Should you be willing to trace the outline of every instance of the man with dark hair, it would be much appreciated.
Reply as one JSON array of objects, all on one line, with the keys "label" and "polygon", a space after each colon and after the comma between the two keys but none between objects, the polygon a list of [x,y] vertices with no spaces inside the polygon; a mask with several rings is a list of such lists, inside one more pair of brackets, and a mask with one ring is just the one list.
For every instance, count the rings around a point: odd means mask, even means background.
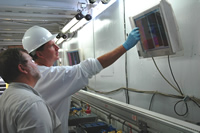
[{"label": "man with dark hair", "polygon": [[14,49],[9,49],[0,53],[0,75],[5,82],[10,84],[9,86],[0,97],[0,132],[3,133],[61,133],[61,125],[60,121],[53,110],[47,104],[40,96],[38,92],[35,90],[33,88],[41,76],[36,64],[34,62],[31,57],[26,50],[19,48],[12,48]]}]

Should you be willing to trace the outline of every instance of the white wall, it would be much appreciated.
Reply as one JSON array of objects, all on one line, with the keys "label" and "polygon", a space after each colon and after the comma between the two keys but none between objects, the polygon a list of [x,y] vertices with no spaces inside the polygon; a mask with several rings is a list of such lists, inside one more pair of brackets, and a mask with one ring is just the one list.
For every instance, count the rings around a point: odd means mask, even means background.
[{"label": "white wall", "polygon": [[[184,95],[194,96],[200,99],[200,91],[199,87],[200,83],[199,74],[200,76],[199,65],[199,52],[199,29],[198,25],[200,18],[198,15],[196,15],[199,9],[200,5],[199,1],[194,0],[190,1],[186,0],[175,0],[177,1],[169,0],[174,10],[176,18],[177,19],[182,41],[182,44],[184,48],[184,56],[170,58],[174,74],[181,88]],[[157,90],[157,91],[169,94],[179,94],[165,82],[156,69],[151,59],[143,59],[137,60],[136,54],[136,50],[131,50],[135,52],[128,52],[129,56],[128,55],[129,81],[130,87],[142,90]],[[156,95],[153,100],[152,106],[151,110],[158,112],[171,116],[186,120],[196,122],[200,120],[197,114],[199,109],[192,101],[188,102],[189,112],[187,116],[183,117],[178,117],[174,112],[174,105],[179,99],[168,98]],[[167,59],[166,57],[162,58],[156,58],[156,61],[159,67],[162,72],[167,78],[171,82],[175,85],[169,70]],[[139,94],[133,93],[131,97],[131,104],[133,104],[141,107],[148,108],[148,100],[144,101],[143,94]],[[142,7],[146,1],[140,1],[135,4],[129,4],[134,2],[132,1],[127,1],[127,5],[133,5],[126,10],[127,16],[132,15],[129,10],[136,8],[134,12],[141,11],[138,7]],[[177,110],[181,113],[184,113],[185,109],[185,105],[183,103],[179,103],[180,110]],[[149,97],[149,101],[151,97],[149,94],[146,98]],[[132,61],[134,57],[135,61]],[[134,67],[136,69],[130,69]],[[130,25],[127,29],[129,30]]]},{"label": "white wall", "polygon": [[[174,75],[184,95],[193,96],[200,99],[200,77],[200,25],[199,27],[200,17],[199,13],[200,7],[200,0],[168,0],[171,4],[177,20],[184,49],[182,52],[185,55],[170,57],[171,64]],[[85,58],[93,57],[97,57],[111,50],[120,45],[125,41],[124,32],[124,6],[122,0],[118,0],[118,1],[79,31],[77,37],[79,46],[82,50]],[[152,59],[139,59],[136,48],[133,48],[127,52],[127,69],[128,87],[147,91],[158,91],[167,94],[179,95],[159,74],[154,65]],[[141,93],[129,92],[130,100],[130,104],[131,104],[160,113],[177,118],[189,121],[195,123],[200,121],[200,115],[198,115],[200,109],[193,101],[188,101],[189,112],[184,116],[177,116],[174,111],[174,105],[181,99],[167,97],[159,95]],[[90,80],[89,86],[99,91],[110,91],[115,90],[121,87],[126,87],[125,60],[125,55],[124,55],[111,66],[107,68]],[[133,16],[160,1],[158,0],[125,0],[125,9],[126,27],[125,32],[130,33],[131,29],[128,17]],[[170,72],[168,65],[167,57],[154,58],[161,71],[170,82],[175,86],[176,86]],[[126,98],[123,90],[118,92],[113,93],[105,96],[121,101],[126,102]],[[177,107],[179,113],[184,113],[185,109],[185,105],[181,102]],[[152,99],[151,108],[149,106]]]}]

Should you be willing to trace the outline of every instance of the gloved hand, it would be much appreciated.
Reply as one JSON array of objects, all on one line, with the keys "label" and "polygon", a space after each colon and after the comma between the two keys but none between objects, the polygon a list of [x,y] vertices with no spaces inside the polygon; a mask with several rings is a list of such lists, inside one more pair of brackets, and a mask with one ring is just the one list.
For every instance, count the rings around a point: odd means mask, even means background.
[{"label": "gloved hand", "polygon": [[128,50],[136,45],[139,40],[140,40],[140,37],[139,28],[137,27],[133,29],[130,33],[127,39],[124,43],[123,45],[126,50]]}]

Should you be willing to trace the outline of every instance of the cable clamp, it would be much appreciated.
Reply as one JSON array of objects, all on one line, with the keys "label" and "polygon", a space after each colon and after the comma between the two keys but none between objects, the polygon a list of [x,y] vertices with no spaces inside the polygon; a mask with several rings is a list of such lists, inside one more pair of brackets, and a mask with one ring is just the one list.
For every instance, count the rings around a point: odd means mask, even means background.
[{"label": "cable clamp", "polygon": [[190,100],[190,97],[189,96],[185,96],[183,99],[184,102],[186,102]]}]

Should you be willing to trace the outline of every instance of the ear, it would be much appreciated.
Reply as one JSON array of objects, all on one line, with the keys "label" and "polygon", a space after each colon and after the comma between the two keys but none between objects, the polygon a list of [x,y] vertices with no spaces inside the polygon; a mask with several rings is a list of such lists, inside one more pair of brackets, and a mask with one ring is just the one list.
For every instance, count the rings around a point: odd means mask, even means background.
[{"label": "ear", "polygon": [[40,51],[36,51],[36,53],[34,53],[38,56],[36,57],[43,58],[44,58],[42,52]]},{"label": "ear", "polygon": [[19,63],[18,68],[21,73],[27,74],[28,72],[25,67],[21,64],[20,65]]}]

